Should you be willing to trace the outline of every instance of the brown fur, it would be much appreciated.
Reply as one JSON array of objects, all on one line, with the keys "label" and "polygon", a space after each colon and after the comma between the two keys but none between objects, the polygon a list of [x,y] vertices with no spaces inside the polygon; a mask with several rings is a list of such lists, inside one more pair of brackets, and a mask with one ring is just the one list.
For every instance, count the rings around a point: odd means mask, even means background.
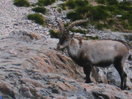
[{"label": "brown fur", "polygon": [[84,40],[80,39],[72,38],[69,42],[67,46],[68,50],[68,52],[70,56],[78,65],[83,66],[84,72],[86,75],[86,81],[87,83],[91,82],[90,77],[90,73],[92,69],[92,66],[98,66],[105,67],[111,65],[109,64],[114,64],[115,67],[120,75],[121,79],[121,87],[123,90],[126,86],[126,74],[123,69],[124,61],[126,58],[128,54],[129,50],[126,45],[125,46],[122,42],[111,40]]},{"label": "brown fur", "polygon": [[62,49],[67,48],[68,52],[70,56],[78,65],[83,66],[84,73],[86,74],[86,81],[87,83],[91,82],[90,77],[90,73],[92,69],[92,66],[100,66],[105,67],[111,65],[109,64],[114,64],[114,65],[116,69],[120,75],[121,81],[121,87],[123,90],[126,86],[126,76],[127,76],[123,69],[124,62],[129,52],[129,51],[128,47],[124,44],[118,41],[108,40],[84,40],[80,39],[72,38],[68,32],[72,27],[78,24],[85,23],[83,22],[88,22],[88,19],[84,20],[78,20],[73,22],[66,28],[65,28],[58,22],[60,30],[62,34],[59,40],[59,42],[57,46],[58,49]]}]

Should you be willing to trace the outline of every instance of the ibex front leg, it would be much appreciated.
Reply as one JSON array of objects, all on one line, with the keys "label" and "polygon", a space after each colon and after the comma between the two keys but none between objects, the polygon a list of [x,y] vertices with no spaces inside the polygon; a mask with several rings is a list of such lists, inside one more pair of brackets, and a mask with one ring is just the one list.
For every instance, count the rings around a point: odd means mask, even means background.
[{"label": "ibex front leg", "polygon": [[83,69],[86,76],[86,80],[85,83],[91,83],[90,74],[92,69],[91,66],[83,66]]},{"label": "ibex front leg", "polygon": [[117,69],[118,72],[120,76],[121,80],[121,89],[125,89],[126,87],[126,80],[127,76],[124,70],[123,69],[123,64],[121,60],[122,60],[122,58],[117,60],[116,60],[114,64],[116,69]]}]

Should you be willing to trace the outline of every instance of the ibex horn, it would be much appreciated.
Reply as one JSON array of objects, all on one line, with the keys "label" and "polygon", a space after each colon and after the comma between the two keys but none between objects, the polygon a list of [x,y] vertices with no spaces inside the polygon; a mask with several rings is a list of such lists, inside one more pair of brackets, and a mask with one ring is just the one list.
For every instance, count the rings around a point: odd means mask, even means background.
[{"label": "ibex horn", "polygon": [[80,19],[82,20],[77,20],[68,25],[67,30],[69,30],[76,25],[88,22],[88,19]]}]

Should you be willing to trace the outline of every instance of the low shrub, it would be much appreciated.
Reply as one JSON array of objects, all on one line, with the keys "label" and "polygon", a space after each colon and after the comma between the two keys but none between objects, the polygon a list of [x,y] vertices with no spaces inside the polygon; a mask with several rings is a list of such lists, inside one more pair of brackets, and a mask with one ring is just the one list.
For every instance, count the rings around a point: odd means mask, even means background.
[{"label": "low shrub", "polygon": [[36,7],[32,9],[33,11],[44,14],[46,13],[46,8],[42,6],[38,7]]},{"label": "low shrub", "polygon": [[45,6],[50,5],[56,1],[54,0],[38,0],[38,3],[36,3],[40,6]]},{"label": "low shrub", "polygon": [[115,20],[114,19],[111,19],[107,20],[108,25],[113,26],[111,25],[115,24]]},{"label": "low shrub", "polygon": [[73,21],[80,19],[82,19],[81,15],[78,13],[74,11],[71,11],[67,13],[67,18],[72,20]]},{"label": "low shrub", "polygon": [[29,4],[28,0],[14,0],[14,5],[18,6],[19,7],[26,7],[30,6],[30,2]]},{"label": "low shrub", "polygon": [[98,40],[100,38],[97,36],[86,36],[85,39],[88,40]]},{"label": "low shrub", "polygon": [[129,26],[128,22],[122,21],[121,23],[123,27],[128,29],[129,27]]},{"label": "low shrub", "polygon": [[58,6],[57,10],[60,14],[62,11],[63,10],[59,7]]},{"label": "low shrub", "polygon": [[[132,10],[132,4],[129,2],[120,2],[120,3],[116,0],[95,0],[99,3],[102,3],[100,4],[95,6],[91,5],[87,2],[89,0],[68,0],[62,5],[65,5],[64,9],[68,8],[72,10],[71,11],[67,13],[67,18],[72,20],[73,21],[81,19],[84,19],[89,18],[90,21],[89,22],[97,28],[100,29],[108,29],[120,31],[124,29],[131,30],[132,30],[132,14],[131,8]],[[116,21],[118,21],[118,23],[122,26],[116,27],[117,23]],[[117,19],[119,20],[116,20]],[[123,29],[120,29],[121,28]]]},{"label": "low shrub", "polygon": [[44,21],[45,23],[44,18],[41,14],[36,13],[34,14],[30,14],[27,16],[29,20],[31,20],[35,22],[36,23],[41,24],[39,25],[44,25]]},{"label": "low shrub", "polygon": [[[130,13],[131,14],[126,14],[126,15],[125,23],[127,24],[123,24],[128,30],[132,30],[132,14]],[[126,21],[127,21],[127,22],[126,23]]]},{"label": "low shrub", "polygon": [[118,6],[119,8],[120,9],[128,11],[131,11],[132,9],[132,4],[129,2],[120,2]]},{"label": "low shrub", "polygon": [[93,20],[93,21],[106,20],[109,16],[109,14],[107,10],[106,10],[101,6],[94,6],[96,7],[92,7],[90,10],[90,13]]},{"label": "low shrub", "polygon": [[102,24],[97,23],[95,24],[95,28],[96,28],[100,30],[102,30],[104,28],[104,24]]},{"label": "low shrub", "polygon": [[66,4],[64,3],[60,4],[59,3],[59,7],[64,10],[68,9],[67,8]]},{"label": "low shrub", "polygon": [[118,1],[116,0],[106,0],[106,4],[109,5],[118,5]]},{"label": "low shrub", "polygon": [[118,1],[116,0],[97,0],[95,1],[101,4],[112,5],[118,5]]},{"label": "low shrub", "polygon": [[83,7],[89,4],[87,0],[68,0],[66,3],[67,6],[71,9],[73,9],[80,6],[81,7]]},{"label": "low shrub", "polygon": [[76,12],[82,16],[84,16],[84,19],[86,17],[88,13],[91,8],[92,7],[88,5],[83,7],[78,7],[75,9],[75,13]]},{"label": "low shrub", "polygon": [[111,15],[107,9],[104,9],[107,7],[103,6],[92,6],[88,5],[84,7],[78,7],[75,9],[67,13],[67,18],[68,18],[74,21],[74,20],[83,19],[87,18],[88,17],[92,19],[92,21],[106,20],[110,15],[111,17]]},{"label": "low shrub", "polygon": [[49,30],[51,38],[59,38],[60,32],[59,32],[55,30]]},{"label": "low shrub", "polygon": [[88,33],[84,30],[80,29],[76,29],[72,28],[70,31],[78,33],[84,34]]},{"label": "low shrub", "polygon": [[106,0],[96,0],[97,3],[104,4],[106,3]]}]

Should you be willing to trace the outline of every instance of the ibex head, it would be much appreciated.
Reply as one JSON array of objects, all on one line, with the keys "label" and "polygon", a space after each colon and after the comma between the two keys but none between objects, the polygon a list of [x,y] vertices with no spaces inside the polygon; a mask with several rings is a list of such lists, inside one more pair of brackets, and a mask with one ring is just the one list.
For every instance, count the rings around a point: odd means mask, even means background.
[{"label": "ibex head", "polygon": [[60,38],[59,39],[59,43],[57,45],[57,49],[63,49],[67,47],[68,47],[68,46],[70,42],[74,36],[74,34],[70,34],[69,31],[71,28],[78,24],[84,23],[88,21],[88,19],[83,20],[82,18],[82,20],[78,20],[73,22],[70,24],[65,28],[64,27],[64,26],[61,21],[60,23],[57,19],[58,22],[61,34]]},{"label": "ibex head", "polygon": [[58,25],[60,32],[61,36],[60,34],[58,45],[57,43],[57,49],[61,50],[66,48],[67,46],[68,48],[69,43],[72,39],[74,35],[75,34],[69,34],[69,30],[76,25],[79,24],[83,23],[88,22],[88,19],[84,19],[75,21],[70,24],[66,27],[64,27],[64,23],[63,22],[58,20],[57,18],[57,14],[58,12],[54,9],[52,9],[54,13],[55,17],[55,21],[59,24]]},{"label": "ibex head", "polygon": [[66,48],[66,46],[67,48],[73,36],[74,35],[68,33],[66,34],[61,35],[61,38],[60,36],[59,41],[57,45],[57,49],[60,49],[61,50]]}]

